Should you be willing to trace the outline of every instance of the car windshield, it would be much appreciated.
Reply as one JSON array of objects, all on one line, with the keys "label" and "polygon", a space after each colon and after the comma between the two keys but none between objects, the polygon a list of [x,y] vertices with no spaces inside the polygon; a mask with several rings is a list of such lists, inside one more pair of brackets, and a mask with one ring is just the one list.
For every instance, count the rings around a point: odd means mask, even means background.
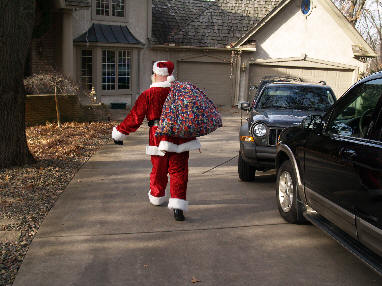
[{"label": "car windshield", "polygon": [[320,87],[304,86],[276,86],[272,85],[265,88],[256,106],[257,109],[289,109],[312,110],[326,111],[334,102],[334,97],[330,89]]}]

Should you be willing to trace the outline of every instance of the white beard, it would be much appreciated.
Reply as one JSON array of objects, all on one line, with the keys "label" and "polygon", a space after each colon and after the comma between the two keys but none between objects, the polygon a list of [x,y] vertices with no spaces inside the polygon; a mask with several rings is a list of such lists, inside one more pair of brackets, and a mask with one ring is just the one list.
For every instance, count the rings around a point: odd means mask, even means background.
[{"label": "white beard", "polygon": [[154,82],[154,74],[152,74],[151,79],[152,85]]}]

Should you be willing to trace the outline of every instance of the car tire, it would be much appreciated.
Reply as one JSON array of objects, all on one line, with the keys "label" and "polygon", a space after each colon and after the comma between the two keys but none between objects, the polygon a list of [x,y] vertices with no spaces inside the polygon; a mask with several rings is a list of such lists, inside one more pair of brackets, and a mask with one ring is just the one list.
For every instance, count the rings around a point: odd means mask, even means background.
[{"label": "car tire", "polygon": [[254,181],[255,179],[255,174],[256,170],[255,167],[252,166],[247,163],[242,157],[241,151],[240,153],[239,151],[238,166],[238,171],[240,180],[247,182],[250,181]]},{"label": "car tire", "polygon": [[277,174],[276,189],[276,196],[278,208],[280,214],[287,222],[297,224],[305,223],[306,221],[302,214],[303,213],[303,209],[298,201],[297,183],[295,171],[290,161],[288,160],[283,162],[278,170]]}]

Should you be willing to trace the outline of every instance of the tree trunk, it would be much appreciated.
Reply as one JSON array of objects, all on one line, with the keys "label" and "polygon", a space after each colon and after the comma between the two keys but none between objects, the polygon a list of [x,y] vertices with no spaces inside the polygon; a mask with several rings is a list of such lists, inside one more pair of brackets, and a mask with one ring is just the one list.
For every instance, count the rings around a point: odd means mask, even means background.
[{"label": "tree trunk", "polygon": [[59,128],[61,127],[60,113],[59,106],[58,98],[57,93],[57,82],[55,82],[54,94],[56,110],[57,123]]},{"label": "tree trunk", "polygon": [[23,82],[25,63],[30,47],[34,23],[35,5],[35,0],[0,0],[0,168],[33,163],[34,159],[28,148],[25,131],[25,92]]}]

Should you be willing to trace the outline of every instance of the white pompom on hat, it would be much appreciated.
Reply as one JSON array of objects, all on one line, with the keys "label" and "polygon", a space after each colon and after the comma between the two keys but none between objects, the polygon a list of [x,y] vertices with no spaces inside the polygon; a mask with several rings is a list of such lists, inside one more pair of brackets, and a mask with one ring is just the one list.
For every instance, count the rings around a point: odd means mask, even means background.
[{"label": "white pompom on hat", "polygon": [[173,62],[169,61],[158,61],[153,64],[153,72],[156,74],[163,76],[167,76],[167,80],[168,82],[172,82],[176,80],[172,74],[174,69],[174,65]]}]

